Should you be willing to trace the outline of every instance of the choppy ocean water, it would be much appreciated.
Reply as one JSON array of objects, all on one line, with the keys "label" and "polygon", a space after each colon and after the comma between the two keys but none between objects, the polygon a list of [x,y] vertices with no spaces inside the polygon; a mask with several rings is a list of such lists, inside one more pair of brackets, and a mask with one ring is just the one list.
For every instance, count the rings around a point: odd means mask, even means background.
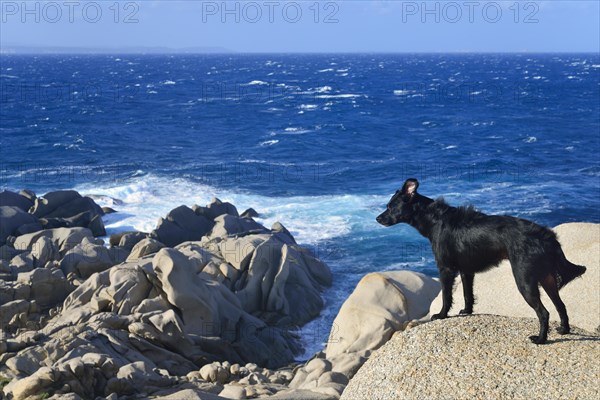
[{"label": "choppy ocean water", "polygon": [[600,222],[600,57],[596,54],[382,55],[263,55],[90,55],[0,56],[0,187],[11,189],[31,188],[38,193],[69,187],[88,194],[104,195],[100,202],[120,211],[105,218],[109,234],[128,229],[151,230],[159,217],[180,204],[205,204],[214,196],[234,203],[239,209],[256,208],[265,226],[280,220],[301,243],[308,245],[334,270],[334,286],[323,294],[327,305],[320,317],[301,330],[309,353],[319,349],[341,304],[364,273],[405,268],[435,275],[436,269],[428,243],[408,226],[382,227],[373,220],[406,177],[419,177],[423,195],[444,197],[453,204],[473,203],[483,212],[521,216],[549,226],[575,221]]}]

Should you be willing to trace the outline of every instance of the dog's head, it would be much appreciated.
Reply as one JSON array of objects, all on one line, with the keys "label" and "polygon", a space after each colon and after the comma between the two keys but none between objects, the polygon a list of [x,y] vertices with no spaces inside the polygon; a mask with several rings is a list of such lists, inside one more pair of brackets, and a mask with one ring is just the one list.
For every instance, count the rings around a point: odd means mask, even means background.
[{"label": "dog's head", "polygon": [[402,188],[395,193],[387,204],[387,209],[376,218],[377,222],[385,226],[391,226],[400,223],[409,221],[415,210],[417,190],[419,183],[416,179],[411,178],[406,180]]}]

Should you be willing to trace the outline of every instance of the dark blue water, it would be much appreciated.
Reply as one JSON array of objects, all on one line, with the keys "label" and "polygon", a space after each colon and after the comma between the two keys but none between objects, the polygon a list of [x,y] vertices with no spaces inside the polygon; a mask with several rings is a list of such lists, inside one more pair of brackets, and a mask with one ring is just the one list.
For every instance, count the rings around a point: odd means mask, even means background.
[{"label": "dark blue water", "polygon": [[32,188],[40,194],[51,189],[75,188],[86,193],[104,194],[124,201],[106,221],[110,233],[125,229],[152,229],[158,217],[177,205],[208,202],[214,194],[241,207],[255,207],[266,225],[280,219],[302,243],[312,246],[334,271],[335,286],[324,295],[328,304],[322,318],[309,326],[315,343],[324,339],[334,314],[362,275],[371,271],[405,268],[436,274],[428,243],[406,225],[383,229],[373,220],[407,176],[421,179],[421,192],[432,197],[443,195],[453,204],[473,203],[484,212],[513,214],[550,226],[572,221],[600,222],[600,57],[596,54],[500,55],[264,55],[82,56],[1,56],[0,186],[11,189]]}]

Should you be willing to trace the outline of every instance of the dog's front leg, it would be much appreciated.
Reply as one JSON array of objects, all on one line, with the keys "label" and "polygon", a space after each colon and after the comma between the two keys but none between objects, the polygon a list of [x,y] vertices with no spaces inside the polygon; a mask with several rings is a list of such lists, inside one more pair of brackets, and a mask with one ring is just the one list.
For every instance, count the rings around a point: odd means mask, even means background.
[{"label": "dog's front leg", "polygon": [[433,320],[446,318],[450,309],[452,305],[452,295],[453,287],[457,272],[448,268],[444,267],[439,267],[440,277],[440,281],[442,288],[442,293],[443,305],[441,310],[439,314],[434,314],[431,319]]},{"label": "dog's front leg", "polygon": [[465,304],[465,308],[458,312],[462,315],[468,314],[472,314],[473,310],[474,300],[473,290],[474,274],[470,274],[461,272],[460,274],[463,288],[463,292]]}]

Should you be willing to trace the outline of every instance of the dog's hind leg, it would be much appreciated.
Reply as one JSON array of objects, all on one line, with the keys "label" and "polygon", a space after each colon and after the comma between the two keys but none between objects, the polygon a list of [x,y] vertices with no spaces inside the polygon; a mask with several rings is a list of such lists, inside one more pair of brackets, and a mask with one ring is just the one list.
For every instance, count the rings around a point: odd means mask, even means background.
[{"label": "dog's hind leg", "polygon": [[465,304],[465,308],[460,311],[460,314],[466,315],[467,314],[472,314],[473,310],[474,300],[473,290],[474,274],[470,274],[461,272],[460,274],[463,288],[463,292]]},{"label": "dog's hind leg", "polygon": [[513,274],[514,274],[518,289],[530,307],[532,307],[536,313],[538,318],[540,327],[538,336],[531,336],[529,337],[532,342],[536,344],[544,344],[547,340],[549,321],[549,313],[543,305],[540,299],[540,295],[538,283],[531,275],[526,273],[527,267],[516,265],[511,261],[513,268]]},{"label": "dog's hind leg", "polygon": [[443,302],[442,309],[439,314],[435,314],[430,318],[433,320],[446,318],[450,309],[452,305],[453,287],[457,272],[448,268],[443,267],[439,267],[440,277],[440,281],[442,288],[442,296]]},{"label": "dog's hind leg", "polygon": [[556,330],[561,334],[568,334],[570,331],[569,319],[567,313],[566,308],[559,295],[559,291],[555,275],[551,273],[543,278],[540,283],[551,300],[555,306],[558,312],[561,322],[560,327]]}]

